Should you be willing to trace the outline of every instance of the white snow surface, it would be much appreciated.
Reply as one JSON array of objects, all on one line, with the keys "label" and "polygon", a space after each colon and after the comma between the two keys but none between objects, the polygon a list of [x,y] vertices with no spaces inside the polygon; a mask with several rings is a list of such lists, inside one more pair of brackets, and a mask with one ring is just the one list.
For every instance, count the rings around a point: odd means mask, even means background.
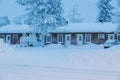
[{"label": "white snow surface", "polygon": [[[72,23],[70,24],[67,25],[69,26],[57,28],[55,31],[55,32],[114,32],[116,30],[116,26],[118,26],[112,23]],[[54,31],[50,31],[53,32],[54,32]]]},{"label": "white snow surface", "polygon": [[0,28],[0,33],[18,33],[31,32],[32,31],[31,28],[30,29],[28,25],[21,25],[9,24],[11,25],[4,26]]},{"label": "white snow surface", "polygon": [[13,52],[13,50],[8,44],[4,43],[4,40],[2,39],[0,39],[0,53]]},{"label": "white snow surface", "polygon": [[[9,52],[0,54],[0,80],[119,80],[120,78],[120,53],[120,46],[114,46],[108,49],[103,49],[103,45],[98,45],[92,44],[81,46],[70,46],[66,47],[62,45],[58,44],[50,44],[52,45],[48,45],[43,48],[41,47],[19,47],[11,46],[14,50],[14,52]],[[113,48],[116,47],[118,48]]]},{"label": "white snow surface", "polygon": [[[56,32],[54,33],[59,32],[57,33],[62,32],[63,33],[72,32],[70,33],[75,32],[114,32],[116,29],[117,25],[110,23],[70,23],[72,24],[68,24],[67,26],[62,27],[58,27],[54,30],[50,30],[49,32]],[[20,25],[10,24],[12,25],[8,25],[0,28],[0,32],[3,33],[19,33],[32,32],[32,29],[27,25]]]}]

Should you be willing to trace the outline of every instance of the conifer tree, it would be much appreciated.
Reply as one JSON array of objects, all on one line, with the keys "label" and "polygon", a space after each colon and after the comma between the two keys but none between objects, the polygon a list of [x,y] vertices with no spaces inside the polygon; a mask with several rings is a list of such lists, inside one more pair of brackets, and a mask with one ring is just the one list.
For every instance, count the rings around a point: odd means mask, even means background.
[{"label": "conifer tree", "polygon": [[80,13],[78,11],[78,6],[76,5],[74,5],[72,9],[68,15],[69,21],[72,23],[79,23],[83,21],[83,18],[81,18]]},{"label": "conifer tree", "polygon": [[111,0],[99,0],[98,4],[97,4],[99,11],[98,17],[97,18],[97,22],[101,22],[102,23],[107,22],[111,22],[112,20],[113,12],[112,14],[113,6],[110,4]]}]

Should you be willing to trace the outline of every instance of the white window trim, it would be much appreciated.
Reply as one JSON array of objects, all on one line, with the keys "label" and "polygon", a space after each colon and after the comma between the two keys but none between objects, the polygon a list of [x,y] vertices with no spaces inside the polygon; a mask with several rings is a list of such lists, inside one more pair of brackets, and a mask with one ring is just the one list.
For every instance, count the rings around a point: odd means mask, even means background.
[{"label": "white window trim", "polygon": [[[46,43],[52,43],[52,35],[50,34],[47,36],[46,37]],[[47,39],[47,37],[50,36],[51,38],[49,42]]]},{"label": "white window trim", "polygon": [[[108,40],[114,40],[115,39],[115,35],[113,34],[108,34]],[[113,39],[110,39],[110,36],[113,36]]]},{"label": "white window trim", "polygon": [[[85,43],[91,43],[91,34],[85,34]],[[89,35],[90,37],[90,42],[87,42],[86,40],[86,36]]]},{"label": "white window trim", "polygon": [[[59,43],[63,43],[63,34],[58,34],[57,37],[57,42]],[[62,35],[62,41],[59,41],[59,35]]]},{"label": "white window trim", "polygon": [[[13,34],[12,38],[15,39],[18,39],[18,34]],[[16,38],[15,37],[16,35]]]},{"label": "white window trim", "polygon": [[[105,34],[98,34],[98,39],[105,39]],[[103,35],[103,37],[100,37],[100,35]]]}]

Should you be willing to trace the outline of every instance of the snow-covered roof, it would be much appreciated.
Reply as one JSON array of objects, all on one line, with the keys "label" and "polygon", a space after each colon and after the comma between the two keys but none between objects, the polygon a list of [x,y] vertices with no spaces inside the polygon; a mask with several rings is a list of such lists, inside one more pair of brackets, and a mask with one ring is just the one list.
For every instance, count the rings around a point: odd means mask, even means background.
[{"label": "snow-covered roof", "polygon": [[117,25],[110,23],[71,23],[73,24],[68,24],[68,26],[64,27],[60,27],[53,31],[50,32],[113,32],[117,29],[116,28]]},{"label": "snow-covered roof", "polygon": [[31,32],[32,31],[29,27],[28,25],[20,25],[10,24],[12,25],[8,25],[6,26],[0,27],[0,33],[22,33]]},{"label": "snow-covered roof", "polygon": [[[51,30],[48,32],[59,33],[73,33],[77,32],[75,33],[84,32],[113,32],[117,29],[116,28],[117,25],[110,23],[74,23],[72,24],[68,24],[68,26],[63,27],[59,27],[55,29],[57,30]],[[9,25],[2,27],[0,27],[0,33],[23,33],[32,32],[32,31],[31,27],[30,29],[28,25],[15,25],[11,24],[13,25]]]}]

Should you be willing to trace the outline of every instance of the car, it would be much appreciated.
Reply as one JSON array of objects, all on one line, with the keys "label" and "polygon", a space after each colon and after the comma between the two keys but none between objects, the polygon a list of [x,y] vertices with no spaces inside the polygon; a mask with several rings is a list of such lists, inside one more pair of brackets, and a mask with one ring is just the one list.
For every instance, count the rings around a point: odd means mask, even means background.
[{"label": "car", "polygon": [[41,42],[37,40],[37,37],[35,36],[24,36],[20,38],[20,47],[35,47],[40,46]]},{"label": "car", "polygon": [[28,40],[28,46],[31,47],[35,47],[40,46],[41,42],[37,40],[37,37],[31,36],[33,37],[29,37]]},{"label": "car", "polygon": [[115,45],[119,45],[120,43],[120,41],[118,40],[108,40],[104,42],[104,48],[108,48],[114,46]]}]

